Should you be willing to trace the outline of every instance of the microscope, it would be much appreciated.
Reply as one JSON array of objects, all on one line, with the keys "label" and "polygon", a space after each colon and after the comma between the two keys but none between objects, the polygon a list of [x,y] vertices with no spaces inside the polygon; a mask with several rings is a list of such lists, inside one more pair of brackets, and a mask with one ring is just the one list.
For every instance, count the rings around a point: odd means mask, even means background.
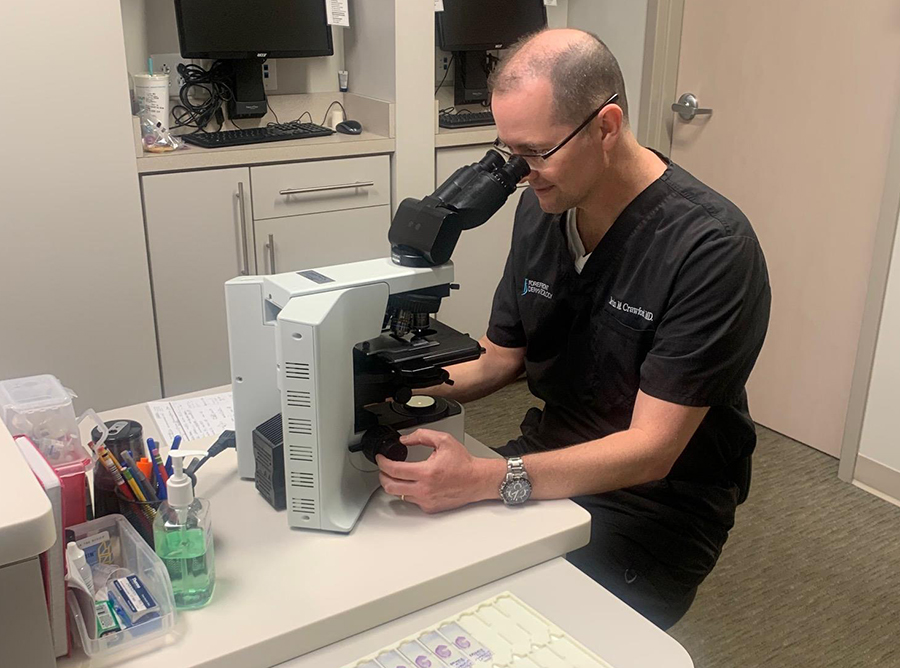
[{"label": "microscope", "polygon": [[[484,223],[501,207],[530,168],[517,156],[507,161],[492,149],[477,163],[460,168],[432,194],[420,200],[408,197],[400,204],[390,226],[391,257],[265,276],[239,277],[226,282],[225,289],[239,475],[243,478],[257,478],[257,489],[284,500],[289,526],[346,533],[351,531],[379,482],[376,454],[403,461],[410,455],[398,436],[422,426],[450,433],[463,441],[463,409],[457,402],[413,392],[451,382],[446,366],[477,359],[484,352],[477,341],[432,318],[455,286],[451,256],[461,233]],[[284,469],[258,446],[279,442]]]}]

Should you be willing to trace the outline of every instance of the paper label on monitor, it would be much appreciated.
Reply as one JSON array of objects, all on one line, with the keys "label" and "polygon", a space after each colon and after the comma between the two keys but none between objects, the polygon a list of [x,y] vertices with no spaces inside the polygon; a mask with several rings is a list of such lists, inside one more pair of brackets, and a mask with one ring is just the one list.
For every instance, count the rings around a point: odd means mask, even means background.
[{"label": "paper label on monitor", "polygon": [[444,9],[443,0],[435,0],[435,12],[440,12],[444,11]]},{"label": "paper label on monitor", "polygon": [[342,27],[349,27],[348,0],[326,0],[327,18],[327,24]]},{"label": "paper label on monitor", "polygon": [[557,6],[557,0],[544,0],[544,5],[547,6]]}]

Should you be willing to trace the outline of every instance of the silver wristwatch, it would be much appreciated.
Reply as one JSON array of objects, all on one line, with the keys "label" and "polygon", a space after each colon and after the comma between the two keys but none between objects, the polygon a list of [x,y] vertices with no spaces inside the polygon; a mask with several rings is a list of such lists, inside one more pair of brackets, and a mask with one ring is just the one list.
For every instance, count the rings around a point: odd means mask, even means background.
[{"label": "silver wristwatch", "polygon": [[532,491],[532,485],[524,466],[523,458],[519,457],[514,457],[507,460],[507,474],[499,489],[500,497],[506,505],[517,505],[525,503],[530,498]]}]

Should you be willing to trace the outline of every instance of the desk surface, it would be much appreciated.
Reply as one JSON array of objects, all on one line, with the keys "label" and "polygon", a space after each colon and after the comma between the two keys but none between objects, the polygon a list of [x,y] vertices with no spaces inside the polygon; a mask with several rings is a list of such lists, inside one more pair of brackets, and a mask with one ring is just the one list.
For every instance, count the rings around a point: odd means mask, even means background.
[{"label": "desk surface", "polygon": [[158,154],[146,153],[137,158],[137,172],[141,174],[265,164],[392,153],[395,146],[395,139],[365,131],[358,136],[335,134],[325,137],[317,137],[212,149],[190,146],[178,151]]},{"label": "desk surface", "polygon": [[[200,472],[197,493],[211,501],[218,584],[211,604],[202,610],[179,613],[176,637],[151,652],[145,645],[127,656],[114,654],[105,659],[89,661],[83,656],[59,662],[60,668],[122,666],[133,668],[242,668],[267,667],[304,654],[561,555],[585,544],[589,537],[589,514],[571,501],[538,502],[511,510],[498,503],[483,503],[429,517],[412,505],[376,491],[353,533],[346,535],[288,529],[286,514],[273,511],[255,490],[253,482],[238,478],[234,451],[227,451],[206,463]],[[145,437],[159,435],[145,404],[103,413],[102,419],[131,418],[143,423]],[[466,445],[476,454],[489,454],[486,447],[469,438]],[[182,445],[206,449],[213,439]]]},{"label": "desk surface", "polygon": [[693,668],[693,663],[688,653],[680,644],[589,578],[562,558],[557,558],[465,593],[280,665],[279,668],[316,668],[345,666],[358,659],[505,591],[510,591],[616,668]]}]

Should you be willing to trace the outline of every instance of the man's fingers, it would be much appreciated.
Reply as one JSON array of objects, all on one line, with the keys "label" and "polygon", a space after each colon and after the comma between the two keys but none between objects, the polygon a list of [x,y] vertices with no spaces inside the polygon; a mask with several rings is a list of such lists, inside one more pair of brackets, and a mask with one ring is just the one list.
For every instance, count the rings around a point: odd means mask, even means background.
[{"label": "man's fingers", "polygon": [[417,490],[416,483],[405,480],[397,479],[381,471],[379,478],[381,485],[385,492],[391,495],[399,497],[403,495],[409,498],[414,495]]},{"label": "man's fingers", "polygon": [[391,460],[379,453],[376,457],[376,462],[381,471],[396,479],[411,481],[420,480],[425,474],[426,462],[400,462]]},{"label": "man's fingers", "polygon": [[401,436],[400,441],[405,445],[420,445],[437,449],[447,444],[452,438],[447,433],[428,429],[419,429],[410,434]]}]

